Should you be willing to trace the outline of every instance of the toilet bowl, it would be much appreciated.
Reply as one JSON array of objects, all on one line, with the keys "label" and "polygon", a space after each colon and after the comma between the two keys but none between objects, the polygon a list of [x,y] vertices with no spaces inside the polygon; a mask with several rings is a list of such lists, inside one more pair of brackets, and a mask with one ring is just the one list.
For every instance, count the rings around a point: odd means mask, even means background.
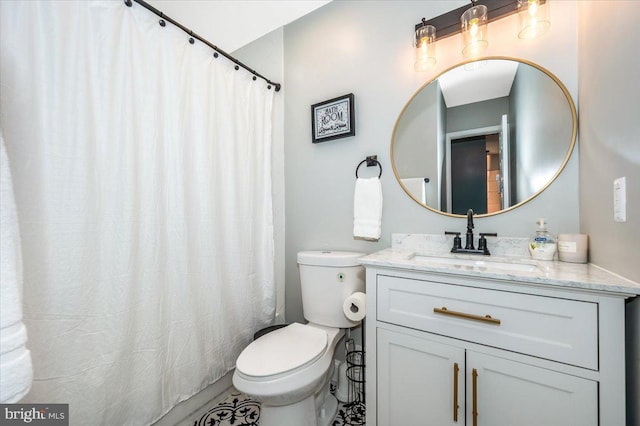
[{"label": "toilet bowl", "polygon": [[337,400],[329,391],[329,384],[334,368],[334,352],[339,341],[344,335],[344,329],[359,325],[344,315],[343,301],[352,294],[364,291],[364,269],[357,260],[363,253],[336,251],[311,251],[298,253],[297,258],[300,270],[303,312],[308,324],[294,323],[263,335],[250,344],[238,357],[232,383],[236,389],[252,397],[261,403],[260,426],[328,426],[337,411]]},{"label": "toilet bowl", "polygon": [[333,373],[333,357],[338,341],[344,336],[344,330],[311,324],[292,323],[288,326],[264,335],[249,345],[241,354],[236,363],[236,370],[233,377],[233,383],[236,389],[261,402],[260,426],[317,426],[326,426],[331,422],[337,410],[337,400],[328,392],[329,381]]}]

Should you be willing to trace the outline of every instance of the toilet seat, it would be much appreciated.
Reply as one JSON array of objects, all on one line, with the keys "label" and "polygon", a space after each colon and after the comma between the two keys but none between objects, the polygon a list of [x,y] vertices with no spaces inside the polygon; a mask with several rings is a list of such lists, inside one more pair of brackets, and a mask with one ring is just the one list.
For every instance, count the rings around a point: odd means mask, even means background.
[{"label": "toilet seat", "polygon": [[321,329],[297,323],[293,323],[288,326],[266,334],[250,344],[239,356],[236,363],[236,370],[245,376],[249,376],[256,380],[270,380],[278,376],[306,366],[315,362],[323,355],[327,348],[328,344],[327,332]]}]

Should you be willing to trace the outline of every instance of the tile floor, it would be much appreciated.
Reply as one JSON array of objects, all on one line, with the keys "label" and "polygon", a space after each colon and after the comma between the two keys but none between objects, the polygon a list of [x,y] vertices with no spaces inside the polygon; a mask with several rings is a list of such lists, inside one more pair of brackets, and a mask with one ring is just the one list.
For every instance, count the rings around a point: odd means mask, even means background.
[{"label": "tile floor", "polygon": [[[215,405],[196,414],[192,418],[191,426],[259,426],[260,408],[259,403],[245,395],[232,389],[230,393]],[[360,402],[349,404],[339,404],[338,411],[331,426],[352,426],[365,424],[365,404]],[[335,392],[335,385],[331,384],[331,393]]]}]

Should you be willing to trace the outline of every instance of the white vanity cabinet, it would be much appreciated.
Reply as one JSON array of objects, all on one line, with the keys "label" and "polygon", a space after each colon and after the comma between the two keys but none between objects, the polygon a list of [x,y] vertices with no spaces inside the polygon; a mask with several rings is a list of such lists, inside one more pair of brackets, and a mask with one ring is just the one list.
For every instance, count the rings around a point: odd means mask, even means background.
[{"label": "white vanity cabinet", "polygon": [[[459,403],[464,401],[464,381],[465,351],[461,348],[432,341],[425,338],[380,328],[377,331],[377,354],[378,358],[377,379],[377,398],[378,403],[377,424],[384,425],[447,425],[464,424],[464,403],[461,410]],[[370,417],[367,412],[367,426]]]},{"label": "white vanity cabinet", "polygon": [[526,426],[555,425],[597,425],[597,382],[494,355],[490,355],[434,341],[427,336],[417,337],[400,332],[378,327],[377,346],[378,365],[377,374],[377,397],[378,405],[377,424],[382,425],[516,425]]},{"label": "white vanity cabinet", "polygon": [[511,275],[504,279],[451,272],[395,268],[364,262],[367,272],[366,370],[367,426],[423,425],[524,426],[530,425],[625,426],[624,300],[631,295],[615,291],[606,292],[575,287],[570,288],[534,282]]},{"label": "white vanity cabinet", "polygon": [[486,426],[491,425],[517,425],[521,426],[558,425],[598,426],[598,393],[596,381],[578,377],[565,373],[493,355],[489,355],[469,350],[466,354],[467,400],[467,413],[468,423]]}]

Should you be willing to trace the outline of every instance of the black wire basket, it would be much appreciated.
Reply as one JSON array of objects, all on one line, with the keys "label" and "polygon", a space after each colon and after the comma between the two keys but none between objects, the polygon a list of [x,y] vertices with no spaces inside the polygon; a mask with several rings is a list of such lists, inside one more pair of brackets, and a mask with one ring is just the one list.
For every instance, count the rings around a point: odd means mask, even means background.
[{"label": "black wire basket", "polygon": [[345,341],[346,351],[346,356],[345,360],[347,364],[346,372],[348,388],[348,401],[344,406],[351,421],[350,425],[365,425],[365,354],[363,350],[357,350],[353,339],[348,339]]}]

